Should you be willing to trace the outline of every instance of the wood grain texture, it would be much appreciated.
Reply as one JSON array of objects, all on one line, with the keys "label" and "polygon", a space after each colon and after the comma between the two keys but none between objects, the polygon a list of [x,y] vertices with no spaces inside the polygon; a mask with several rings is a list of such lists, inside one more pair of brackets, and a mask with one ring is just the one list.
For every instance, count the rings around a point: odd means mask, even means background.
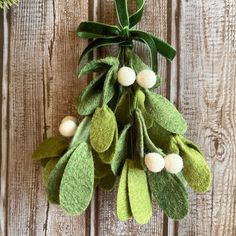
[{"label": "wood grain texture", "polygon": [[214,176],[212,189],[204,195],[199,195],[191,193],[190,213],[186,219],[180,222],[177,231],[178,235],[184,236],[190,235],[213,236],[232,236],[236,235],[236,207],[235,203],[236,195],[236,161],[235,157],[236,149],[236,138],[235,134],[236,126],[235,120],[236,110],[236,85],[235,81],[236,73],[236,1],[225,0],[213,1],[215,0],[204,1],[194,1],[180,1],[179,9],[180,11],[179,54],[178,71],[179,69],[178,86],[178,102],[179,108],[189,122],[189,130],[187,136],[199,144],[203,150],[210,165]]},{"label": "wood grain texture", "polygon": [[[125,235],[123,236],[130,235],[162,235],[164,230],[163,225],[164,225],[162,212],[160,211],[158,207],[154,206],[154,212],[153,216],[151,220],[148,224],[144,225],[139,225],[133,220],[126,222],[121,222],[117,220],[115,207],[116,205],[116,197],[117,189],[115,189],[111,192],[106,192],[102,190],[98,190],[96,201],[96,234],[99,235],[120,235],[118,236]],[[159,37],[165,40],[167,39],[167,1],[162,1],[148,0],[146,6],[144,16],[141,22],[138,27],[153,33]],[[112,23],[117,23],[116,19],[116,15],[114,9],[114,1],[110,0],[102,0],[100,3],[100,7],[98,10],[99,15],[98,18],[101,22]],[[164,58],[158,56],[159,62],[159,71],[163,79],[163,83],[161,88],[157,91],[165,95],[166,93],[166,85],[167,75],[166,62]],[[147,48],[143,44],[139,43],[136,49],[141,56],[147,61],[148,53]],[[106,49],[101,52],[103,56],[114,53],[116,51],[113,49]],[[135,5],[131,5],[131,9],[132,7]]]}]

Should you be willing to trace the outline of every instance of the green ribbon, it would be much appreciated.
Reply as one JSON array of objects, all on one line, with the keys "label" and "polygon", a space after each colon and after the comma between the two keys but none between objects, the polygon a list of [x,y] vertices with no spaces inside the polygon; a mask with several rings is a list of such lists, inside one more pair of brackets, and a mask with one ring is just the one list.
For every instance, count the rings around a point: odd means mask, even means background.
[{"label": "green ribbon", "polygon": [[148,46],[150,57],[150,65],[153,70],[157,72],[157,54],[158,52],[168,60],[170,61],[174,58],[176,54],[176,50],[170,45],[166,42],[156,37],[150,33],[145,32],[140,30],[135,30],[134,27],[141,20],[144,10],[145,0],[136,0],[137,9],[130,17],[128,10],[128,0],[115,0],[116,11],[119,24],[119,26],[114,25],[110,25],[97,22],[85,21],[80,24],[77,30],[77,35],[82,38],[87,39],[93,39],[93,41],[86,47],[81,56],[81,59],[88,53],[92,51],[97,48],[105,46],[114,45],[122,46],[123,45],[133,47],[133,41],[138,41],[143,43]]}]

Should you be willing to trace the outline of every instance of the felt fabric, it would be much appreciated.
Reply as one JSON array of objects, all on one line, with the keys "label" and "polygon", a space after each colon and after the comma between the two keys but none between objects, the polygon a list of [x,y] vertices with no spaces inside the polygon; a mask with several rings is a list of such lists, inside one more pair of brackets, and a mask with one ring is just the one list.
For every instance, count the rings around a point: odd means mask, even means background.
[{"label": "felt fabric", "polygon": [[97,60],[93,60],[88,63],[85,64],[80,70],[78,76],[79,78],[84,75],[93,72],[97,72],[97,71],[106,69],[108,70],[111,66],[115,66],[118,67],[119,63],[119,62],[118,58],[114,57],[108,57]]},{"label": "felt fabric", "polygon": [[51,160],[51,158],[42,158],[44,159],[40,159],[40,163],[42,167],[45,167],[49,160]]},{"label": "felt fabric", "polygon": [[71,156],[66,167],[61,181],[59,197],[60,201],[60,206],[68,213],[74,215],[79,215],[83,213],[86,209],[91,201],[94,185],[94,167],[92,154],[89,145],[86,143],[81,143],[75,150]]},{"label": "felt fabric", "polygon": [[114,174],[115,175],[119,175],[126,158],[130,157],[129,156],[129,144],[128,146],[129,140],[129,128],[132,126],[129,124],[127,124],[123,129],[120,135],[118,142],[117,148],[113,159],[111,165],[111,169]]},{"label": "felt fabric", "polygon": [[[135,70],[136,74],[137,74],[143,70],[148,69],[152,70],[151,69],[151,68],[143,62],[137,54],[133,53],[132,52],[131,63],[131,67]],[[156,83],[152,89],[159,87],[161,83],[161,79],[159,75],[157,75],[157,79]]]},{"label": "felt fabric", "polygon": [[102,178],[107,175],[110,170],[110,165],[104,164],[99,157],[98,153],[94,152],[93,152],[94,168],[94,174],[95,178],[100,178],[98,179]]},{"label": "felt fabric", "polygon": [[60,159],[56,165],[50,173],[48,179],[47,192],[48,198],[50,202],[59,204],[59,190],[61,181],[64,171],[69,159],[74,151],[76,147],[69,149]]},{"label": "felt fabric", "polygon": [[89,139],[89,132],[91,124],[91,118],[88,116],[86,116],[80,123],[70,144],[70,148],[75,146],[79,146],[77,145],[82,142],[87,142]]},{"label": "felt fabric", "polygon": [[115,114],[119,127],[122,127],[129,123],[130,123],[131,119],[130,112],[129,114],[129,109],[128,105],[130,101],[130,93],[128,92],[124,92],[120,98],[115,110]]},{"label": "felt fabric", "polygon": [[118,188],[117,195],[116,213],[119,220],[124,221],[125,221],[132,217],[132,215],[130,207],[128,192],[128,161],[127,158],[123,166]]},{"label": "felt fabric", "polygon": [[96,152],[101,153],[106,151],[111,145],[114,138],[114,134],[117,126],[116,121],[114,114],[107,105],[103,105],[101,108],[97,108],[92,118],[91,128],[90,129],[90,141],[91,145]]},{"label": "felt fabric", "polygon": [[150,138],[155,145],[155,146],[160,147],[163,151],[163,152],[167,154],[174,153],[179,154],[179,149],[177,145],[177,143],[173,135],[169,132],[163,128],[155,122],[153,122],[152,128],[148,129],[148,134]]},{"label": "felt fabric", "polygon": [[147,129],[149,129],[153,124],[153,120],[149,113],[147,111],[144,104],[145,102],[145,95],[140,89],[136,91],[134,101],[135,99],[135,107],[139,108],[142,113],[142,114],[144,118]]},{"label": "felt fabric", "polygon": [[188,193],[185,187],[185,185],[177,175],[172,175],[164,170],[158,173],[155,173],[148,171],[148,180],[151,191],[160,208],[163,210],[168,217],[178,220],[184,218],[188,212]]},{"label": "felt fabric", "polygon": [[139,224],[147,224],[150,219],[152,215],[152,202],[149,190],[146,174],[142,168],[140,168],[134,160],[129,160],[128,163],[128,188],[129,198],[131,209],[132,214],[134,218],[137,222]]},{"label": "felt fabric", "polygon": [[106,77],[106,73],[103,73],[101,74],[90,82],[84,89],[80,94],[77,101],[77,109],[78,113],[82,116],[87,116],[93,114],[96,108],[102,105],[102,91],[104,83]]},{"label": "felt fabric", "polygon": [[101,159],[103,163],[107,164],[111,164],[113,159],[114,159],[117,148],[118,144],[117,146],[118,140],[118,129],[116,125],[116,129],[114,135],[113,140],[110,146],[105,152],[99,153],[98,154],[99,158]]},{"label": "felt fabric", "polygon": [[43,170],[43,182],[46,187],[48,184],[48,179],[51,172],[56,165],[59,160],[59,158],[53,158],[49,160],[45,166]]},{"label": "felt fabric", "polygon": [[99,183],[98,185],[103,189],[107,191],[109,191],[113,190],[114,187],[116,182],[116,177],[110,170],[107,175],[105,177],[101,178]]},{"label": "felt fabric", "polygon": [[180,154],[183,159],[184,166],[183,171],[184,176],[186,180],[190,186],[193,190],[199,193],[203,193],[209,190],[210,187],[212,183],[212,175],[207,163],[202,154],[197,150],[200,148],[198,148],[188,140],[187,140],[182,137],[176,136],[175,138],[179,147],[180,151]]},{"label": "felt fabric", "polygon": [[34,152],[32,156],[32,159],[35,160],[40,160],[40,159],[56,157],[61,156],[67,149],[69,144],[67,139],[63,137],[50,137],[52,138],[45,139]]},{"label": "felt fabric", "polygon": [[151,115],[156,123],[157,123],[165,129],[172,133],[181,134],[185,133],[187,129],[187,124],[181,114],[180,114],[172,103],[162,96],[150,91],[146,89],[145,92],[146,97],[145,102],[145,106],[148,111]]}]

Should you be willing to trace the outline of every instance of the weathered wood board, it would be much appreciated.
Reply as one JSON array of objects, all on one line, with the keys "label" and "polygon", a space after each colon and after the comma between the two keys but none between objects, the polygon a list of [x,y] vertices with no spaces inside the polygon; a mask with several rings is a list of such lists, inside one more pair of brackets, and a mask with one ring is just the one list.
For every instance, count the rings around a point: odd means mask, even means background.
[{"label": "weathered wood board", "polygon": [[[0,235],[19,236],[27,235],[31,236],[38,235],[52,236],[57,235],[140,235],[151,236],[155,235],[208,236],[236,236],[236,158],[236,126],[235,122],[236,112],[236,4],[234,0],[185,1],[155,0],[147,0],[145,15],[139,27],[152,32],[176,46],[178,54],[172,65],[160,57],[159,70],[164,82],[158,92],[170,98],[184,115],[190,125],[187,136],[199,144],[205,153],[214,175],[212,188],[206,195],[197,195],[190,191],[190,212],[187,218],[179,222],[168,220],[157,207],[150,223],[143,226],[137,225],[134,221],[118,222],[115,215],[115,203],[116,193],[97,190],[92,206],[86,213],[79,217],[68,217],[58,207],[48,203],[41,179],[41,170],[39,164],[31,161],[31,153],[43,138],[58,133],[58,126],[61,119],[68,114],[76,115],[75,102],[77,96],[88,81],[76,79],[76,69],[79,56],[87,42],[76,37],[75,30],[80,21],[88,19],[111,23],[115,23],[114,0],[57,1],[22,0],[19,6],[1,13],[0,49],[1,57],[1,180],[0,218],[1,222]],[[143,57],[147,56],[147,50],[139,43],[138,50]],[[110,51],[99,51],[104,55]]]}]

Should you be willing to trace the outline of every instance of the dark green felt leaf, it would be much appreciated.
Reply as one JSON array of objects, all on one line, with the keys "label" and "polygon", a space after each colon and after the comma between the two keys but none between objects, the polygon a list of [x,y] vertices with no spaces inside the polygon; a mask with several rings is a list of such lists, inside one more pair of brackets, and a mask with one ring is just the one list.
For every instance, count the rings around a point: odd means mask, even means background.
[{"label": "dark green felt leaf", "polygon": [[91,118],[88,116],[84,118],[80,123],[72,140],[70,144],[70,148],[74,146],[76,146],[80,143],[83,142],[87,142],[89,139],[89,132],[91,124]]},{"label": "dark green felt leaf", "polygon": [[45,167],[49,160],[51,160],[51,158],[43,158],[45,159],[40,159],[40,163],[42,167]]},{"label": "dark green felt leaf", "polygon": [[147,129],[149,129],[153,124],[153,120],[149,113],[147,111],[144,104],[145,102],[145,95],[141,90],[137,90],[135,94],[135,107],[139,108],[142,113],[142,114],[144,118]]},{"label": "dark green felt leaf", "polygon": [[145,167],[144,160],[144,138],[142,122],[139,116],[140,115],[136,113],[135,117],[136,131],[136,144],[135,149],[137,154],[139,155],[142,166]]},{"label": "dark green felt leaf", "polygon": [[129,151],[130,149],[128,144],[129,142],[129,129],[131,125],[129,124],[127,124],[123,129],[119,137],[117,148],[115,153],[114,158],[111,164],[111,167],[112,171],[115,175],[119,175],[122,167],[125,161],[125,159],[129,157]]},{"label": "dark green felt leaf", "polygon": [[187,129],[187,124],[181,114],[180,114],[172,103],[162,96],[148,90],[145,90],[146,97],[145,102],[145,106],[150,114],[151,114],[155,122],[157,123],[165,129],[172,133],[181,134],[185,133]]},{"label": "dark green felt leaf", "polygon": [[152,215],[152,203],[151,196],[149,192],[148,182],[147,181],[147,177],[145,171],[136,164],[133,160],[129,160],[128,169],[128,188],[129,198],[131,209],[132,214],[135,220],[140,224],[147,224],[150,219]]},{"label": "dark green felt leaf", "polygon": [[48,198],[50,202],[59,204],[59,190],[62,177],[63,174],[66,166],[70,157],[74,151],[76,147],[69,149],[60,159],[56,165],[50,173],[49,177],[48,178],[48,183],[47,190]]},{"label": "dark green felt leaf", "polygon": [[116,121],[114,114],[107,105],[103,105],[101,108],[97,108],[92,118],[92,120],[90,132],[90,139],[91,145],[96,152],[101,153],[106,151],[111,146],[114,136],[115,131],[117,126]]},{"label": "dark green felt leaf", "polygon": [[85,116],[93,114],[93,113],[97,107],[99,107],[102,103],[102,91],[105,78],[105,73],[103,73],[96,78],[91,81],[85,88],[81,93],[77,101],[77,110],[79,114]]},{"label": "dark green felt leaf", "polygon": [[93,60],[88,63],[85,64],[80,70],[78,77],[84,76],[83,75],[88,73],[97,71],[98,69],[102,69],[106,68],[109,69],[109,67],[114,66],[118,67],[119,65],[119,60],[115,57],[108,57],[97,60]]},{"label": "dark green felt leaf", "polygon": [[113,139],[113,140],[110,146],[105,152],[99,153],[98,154],[99,157],[103,163],[107,164],[111,164],[113,159],[114,159],[117,148],[118,138],[118,129],[116,125],[116,127],[115,133]]},{"label": "dark green felt leaf", "polygon": [[53,158],[49,160],[45,166],[43,170],[43,181],[45,186],[49,185],[48,184],[48,179],[51,172],[56,165],[59,160],[59,158]]},{"label": "dark green felt leaf", "polygon": [[81,143],[75,150],[71,156],[66,167],[61,181],[59,199],[60,197],[60,204],[63,209],[68,213],[74,215],[80,215],[85,211],[89,204],[91,200],[94,187],[94,167],[92,154],[89,145],[86,143]]},{"label": "dark green felt leaf", "polygon": [[52,138],[45,139],[34,152],[32,156],[32,159],[35,160],[40,160],[40,159],[56,157],[60,156],[67,150],[68,146],[68,140],[63,137],[50,137]]},{"label": "dark green felt leaf", "polygon": [[95,178],[102,178],[107,175],[111,168],[110,169],[110,165],[104,164],[99,157],[99,155],[95,152],[93,152],[94,168],[94,172]]},{"label": "dark green felt leaf", "polygon": [[148,170],[148,177],[149,185],[153,195],[159,206],[165,213],[170,218],[178,220],[183,218],[187,215],[188,211],[188,193],[186,189],[184,184],[178,176],[170,174],[164,170],[161,172],[157,173],[149,172]]},{"label": "dark green felt leaf", "polygon": [[188,139],[187,142],[183,142],[184,139],[179,137],[180,136],[176,136],[175,138],[178,144],[180,150],[180,154],[183,159],[184,166],[183,171],[184,176],[186,180],[192,189],[197,192],[202,193],[208,191],[212,183],[212,175],[209,167],[203,155],[197,150],[192,146],[196,147],[196,145],[192,144],[192,142],[190,146],[190,142]]},{"label": "dark green felt leaf", "polygon": [[110,191],[114,188],[116,180],[116,175],[115,177],[111,171],[107,174],[107,175],[100,179],[99,186],[103,189],[109,191]]},{"label": "dark green felt leaf", "polygon": [[132,215],[130,207],[128,192],[128,160],[126,160],[125,164],[124,164],[119,182],[119,184],[117,194],[117,198],[116,211],[118,219],[122,221],[125,221],[132,217]]},{"label": "dark green felt leaf", "polygon": [[128,92],[124,92],[120,98],[115,110],[115,114],[117,121],[119,127],[122,127],[127,124],[130,123],[131,120],[129,110],[128,104],[130,103],[130,93]]}]

